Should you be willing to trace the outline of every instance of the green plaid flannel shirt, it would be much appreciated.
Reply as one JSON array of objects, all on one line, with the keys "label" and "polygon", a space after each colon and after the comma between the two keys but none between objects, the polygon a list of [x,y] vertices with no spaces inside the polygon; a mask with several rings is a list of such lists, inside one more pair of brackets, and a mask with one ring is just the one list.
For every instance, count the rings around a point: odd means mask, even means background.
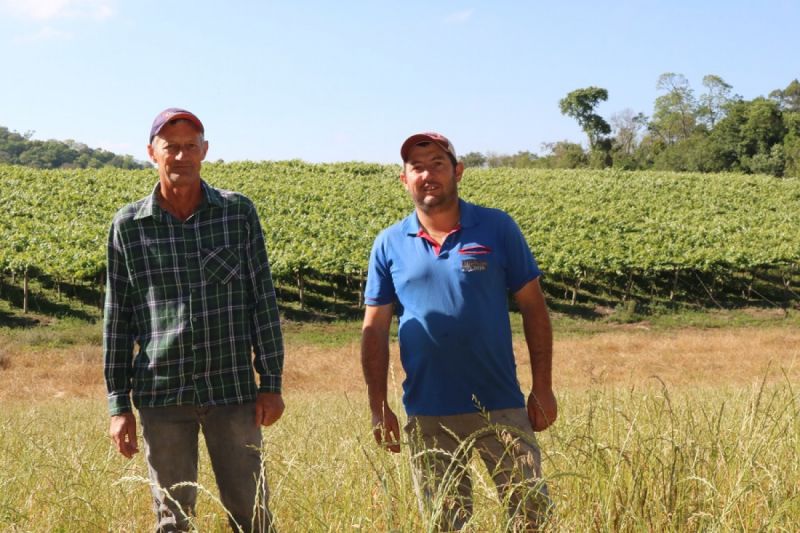
[{"label": "green plaid flannel shirt", "polygon": [[[111,416],[131,411],[131,396],[136,407],[156,407],[174,405],[222,405],[254,401],[258,392],[280,392],[284,352],[276,299],[262,231],[254,204],[241,194],[216,189],[203,182],[204,200],[196,212],[184,222],[175,219],[156,203],[156,188],[150,196],[122,208],[114,218],[108,240],[108,264],[104,322],[104,369]],[[260,378],[256,385],[254,367]]]}]

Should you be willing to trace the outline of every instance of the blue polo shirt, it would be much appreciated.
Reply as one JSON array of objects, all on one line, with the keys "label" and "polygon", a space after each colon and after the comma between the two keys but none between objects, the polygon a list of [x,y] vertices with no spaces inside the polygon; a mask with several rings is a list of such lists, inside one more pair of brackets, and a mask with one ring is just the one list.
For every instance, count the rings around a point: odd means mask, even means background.
[{"label": "blue polo shirt", "polygon": [[482,207],[460,200],[460,227],[446,238],[438,251],[423,235],[415,212],[378,234],[371,252],[365,294],[366,305],[395,304],[399,322],[398,333],[402,364],[406,374],[403,400],[408,415],[441,416],[474,412],[480,408],[489,410],[524,407],[525,402],[517,380],[508,310],[508,296],[542,274],[517,224],[503,211]]}]

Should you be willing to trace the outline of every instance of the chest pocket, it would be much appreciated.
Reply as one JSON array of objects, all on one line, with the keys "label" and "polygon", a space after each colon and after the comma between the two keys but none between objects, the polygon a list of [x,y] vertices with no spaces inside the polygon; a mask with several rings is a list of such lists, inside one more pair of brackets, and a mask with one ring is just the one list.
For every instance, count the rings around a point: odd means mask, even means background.
[{"label": "chest pocket", "polygon": [[203,250],[202,254],[201,263],[204,280],[208,283],[228,284],[232,279],[239,279],[241,276],[241,261],[238,249],[233,247],[225,247],[208,250]]},{"label": "chest pocket", "polygon": [[492,249],[488,246],[475,243],[464,244],[457,252],[462,259],[461,264],[461,271],[465,273],[478,272],[486,272],[490,270],[490,266],[495,260],[494,254],[492,254]]}]

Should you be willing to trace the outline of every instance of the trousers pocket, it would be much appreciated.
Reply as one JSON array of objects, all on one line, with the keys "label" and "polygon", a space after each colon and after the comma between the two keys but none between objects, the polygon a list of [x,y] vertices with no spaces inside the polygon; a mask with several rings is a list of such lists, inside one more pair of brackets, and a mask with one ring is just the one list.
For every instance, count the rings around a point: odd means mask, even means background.
[{"label": "trousers pocket", "polygon": [[238,249],[230,247],[224,247],[208,250],[203,250],[201,264],[204,277],[206,282],[213,283],[227,284],[233,279],[240,279],[241,262]]}]

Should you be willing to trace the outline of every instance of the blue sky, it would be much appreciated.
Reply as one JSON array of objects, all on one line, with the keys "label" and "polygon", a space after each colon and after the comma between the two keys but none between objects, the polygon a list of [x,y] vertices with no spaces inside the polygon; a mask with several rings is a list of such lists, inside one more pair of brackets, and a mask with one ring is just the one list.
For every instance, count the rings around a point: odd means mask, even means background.
[{"label": "blue sky", "polygon": [[626,108],[651,114],[659,75],[668,71],[684,74],[699,95],[704,74],[718,74],[747,100],[783,87],[800,76],[797,31],[800,26],[800,2],[787,0],[564,2],[481,0],[406,0],[310,1],[0,0],[0,53],[3,58],[3,80],[0,84],[0,125],[20,132],[34,131],[34,139],[73,139],[143,159],[151,119],[164,107],[179,106],[192,110],[203,120],[211,146],[208,159],[301,159],[314,162],[361,160],[398,163],[400,142],[411,133],[435,129],[450,137],[459,153],[540,151],[542,143],[565,139],[586,143],[575,121],[560,114],[557,101],[571,90],[592,85],[608,88],[609,100],[598,109],[607,119]]}]

